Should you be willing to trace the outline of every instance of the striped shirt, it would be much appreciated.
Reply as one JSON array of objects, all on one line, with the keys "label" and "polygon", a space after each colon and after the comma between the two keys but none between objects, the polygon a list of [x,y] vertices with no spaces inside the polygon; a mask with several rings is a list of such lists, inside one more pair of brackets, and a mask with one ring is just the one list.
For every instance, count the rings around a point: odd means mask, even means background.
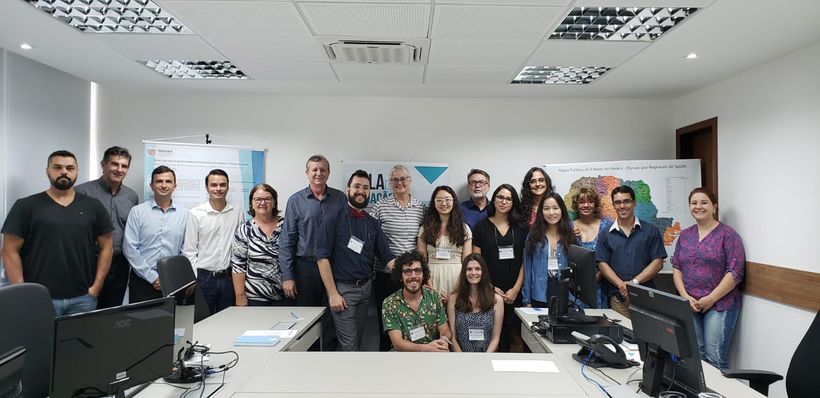
[{"label": "striped shirt", "polygon": [[[393,195],[380,199],[370,210],[371,215],[378,220],[387,239],[388,245],[391,251],[397,256],[402,253],[416,249],[416,237],[423,218],[425,208],[422,202],[416,199],[411,196],[410,200],[406,208],[401,208],[399,204],[395,199]],[[383,265],[377,262],[376,267],[376,272],[386,272]]]},{"label": "striped shirt", "polygon": [[282,277],[279,266],[279,237],[281,233],[284,219],[280,217],[270,237],[266,236],[264,232],[257,226],[253,219],[247,221],[237,228],[233,242],[231,262],[233,273],[245,273],[245,292],[249,300],[266,301],[277,301],[283,299]]}]

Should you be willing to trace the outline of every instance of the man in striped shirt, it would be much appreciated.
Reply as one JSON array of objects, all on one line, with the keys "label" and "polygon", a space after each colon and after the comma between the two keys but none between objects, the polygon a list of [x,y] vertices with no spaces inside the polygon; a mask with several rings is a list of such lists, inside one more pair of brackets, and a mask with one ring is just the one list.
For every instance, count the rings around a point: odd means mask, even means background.
[{"label": "man in striped shirt", "polygon": [[[371,215],[379,221],[388,243],[390,250],[397,255],[416,249],[416,238],[424,213],[424,206],[422,202],[412,197],[410,191],[412,179],[407,168],[402,165],[396,165],[391,170],[389,179],[393,194],[376,202],[371,211]],[[376,262],[375,290],[375,298],[377,305],[378,314],[381,314],[384,299],[402,287],[392,281],[390,275],[391,270],[385,268],[383,264]],[[380,345],[380,351],[388,351],[391,346],[389,338],[383,330],[382,317],[379,315]]]}]

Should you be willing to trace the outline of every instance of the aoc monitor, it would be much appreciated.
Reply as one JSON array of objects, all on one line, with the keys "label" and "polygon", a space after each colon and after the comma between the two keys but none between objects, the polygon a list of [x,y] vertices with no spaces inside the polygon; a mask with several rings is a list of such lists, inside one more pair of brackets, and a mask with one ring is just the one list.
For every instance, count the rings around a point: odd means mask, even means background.
[{"label": "aoc monitor", "polygon": [[175,308],[173,299],[166,297],[127,305],[55,318],[53,367],[51,383],[51,397],[92,397],[113,395],[122,398],[126,389],[156,380],[170,374],[172,370]]},{"label": "aoc monitor", "polygon": [[699,393],[710,391],[706,388],[703,374],[701,358],[696,338],[692,310],[688,301],[678,296],[647,287],[628,283],[628,292],[630,305],[629,309],[634,335],[640,341],[639,346],[641,358],[644,362],[643,371],[643,391],[650,396],[656,396],[660,391],[669,389],[681,392],[690,397],[697,397]]},{"label": "aoc monitor", "polygon": [[197,286],[196,281],[192,281],[173,292],[167,296],[173,299],[175,307],[174,340],[174,358],[177,359],[185,348],[188,342],[193,340],[192,334],[195,321],[196,306],[195,305],[196,290]]}]

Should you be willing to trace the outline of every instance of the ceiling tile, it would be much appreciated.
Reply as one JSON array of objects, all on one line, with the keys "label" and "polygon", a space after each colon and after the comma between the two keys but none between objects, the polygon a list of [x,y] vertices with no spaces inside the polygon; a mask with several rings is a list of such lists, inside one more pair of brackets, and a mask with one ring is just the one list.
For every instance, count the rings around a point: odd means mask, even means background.
[{"label": "ceiling tile", "polygon": [[432,46],[428,65],[471,65],[494,66],[519,66],[527,59],[540,42],[536,41],[519,42],[513,41],[447,40],[434,40]]},{"label": "ceiling tile", "polygon": [[338,82],[329,64],[323,63],[292,63],[288,64],[267,62],[263,60],[256,60],[255,62],[249,63],[244,63],[234,62],[250,77],[256,80],[283,81],[318,82]]},{"label": "ceiling tile", "polygon": [[427,69],[425,83],[448,84],[507,84],[516,71],[516,67],[492,67],[476,66],[472,67],[464,66],[446,66],[430,65]]},{"label": "ceiling tile", "polygon": [[360,83],[422,83],[424,72],[424,65],[390,65],[368,64],[331,64],[341,83],[347,83],[353,82]]},{"label": "ceiling tile", "polygon": [[534,54],[527,60],[526,65],[560,66],[605,66],[612,67],[620,65],[633,56],[651,44],[650,42],[622,42],[600,41],[566,41],[551,40],[542,42]]},{"label": "ceiling tile", "polygon": [[428,24],[431,6],[422,4],[358,4],[336,3],[300,3],[299,7],[304,12],[307,23],[317,35],[336,35],[380,37],[427,37]]},{"label": "ceiling tile", "polygon": [[141,34],[100,34],[92,37],[130,59],[135,60],[164,59],[169,60],[222,60],[226,58],[198,36],[192,35],[163,35]]},{"label": "ceiling tile", "polygon": [[436,5],[431,39],[485,39],[508,40],[540,40],[549,30],[553,29],[565,10],[565,7],[533,7],[511,6],[471,6],[449,5]]},{"label": "ceiling tile", "polygon": [[183,1],[175,0],[162,2],[163,7],[169,10],[189,27],[195,33],[201,35],[235,34],[264,35],[306,35],[310,33],[301,18],[295,5],[289,2],[227,1]]},{"label": "ceiling tile", "polygon": [[223,54],[230,59],[240,62],[293,63],[317,63],[328,62],[327,56],[323,52],[322,47],[311,38],[306,36],[209,36],[204,39],[209,42]]},{"label": "ceiling tile", "polygon": [[506,5],[529,6],[568,6],[573,0],[436,0],[436,4],[458,4],[481,5]]}]

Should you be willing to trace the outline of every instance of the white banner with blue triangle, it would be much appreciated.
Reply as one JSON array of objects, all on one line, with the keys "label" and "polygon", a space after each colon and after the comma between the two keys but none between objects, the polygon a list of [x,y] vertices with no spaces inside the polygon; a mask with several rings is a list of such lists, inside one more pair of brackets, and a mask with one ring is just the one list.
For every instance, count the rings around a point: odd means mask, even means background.
[{"label": "white banner with blue triangle", "polygon": [[411,196],[423,202],[427,206],[433,191],[439,185],[450,185],[449,174],[450,163],[434,163],[403,161],[342,161],[342,170],[345,184],[350,175],[357,170],[361,169],[369,173],[371,177],[371,190],[369,207],[381,198],[390,196],[392,192],[389,180],[391,169],[396,165],[402,165],[406,167],[411,177]]}]

